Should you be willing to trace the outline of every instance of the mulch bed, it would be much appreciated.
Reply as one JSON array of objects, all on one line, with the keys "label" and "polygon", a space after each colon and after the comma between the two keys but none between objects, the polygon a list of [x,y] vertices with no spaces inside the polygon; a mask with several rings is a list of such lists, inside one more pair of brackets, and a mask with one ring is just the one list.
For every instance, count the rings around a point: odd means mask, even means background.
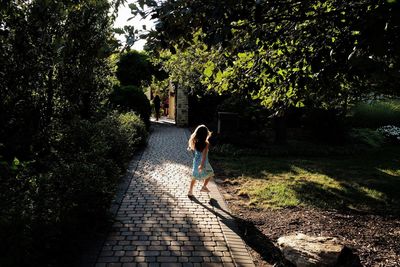
[{"label": "mulch bed", "polygon": [[362,266],[400,266],[400,218],[392,216],[363,214],[352,211],[330,211],[301,207],[272,210],[259,210],[247,205],[245,200],[236,195],[237,186],[223,183],[218,185],[226,199],[233,216],[237,218],[242,236],[248,246],[257,266],[290,266],[290,264],[284,261],[279,249],[275,246],[277,239],[281,236],[296,233],[302,233],[315,236],[329,236],[338,238],[342,244],[349,248],[358,259]]}]

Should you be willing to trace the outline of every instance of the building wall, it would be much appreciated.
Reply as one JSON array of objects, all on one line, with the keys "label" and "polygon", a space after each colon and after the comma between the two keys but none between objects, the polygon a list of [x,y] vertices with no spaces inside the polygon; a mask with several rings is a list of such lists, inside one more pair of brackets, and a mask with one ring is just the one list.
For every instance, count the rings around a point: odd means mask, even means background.
[{"label": "building wall", "polygon": [[176,103],[176,112],[175,117],[176,125],[181,126],[188,126],[188,95],[186,90],[182,89],[182,87],[177,86],[175,87]]},{"label": "building wall", "polygon": [[169,100],[169,107],[168,118],[174,120],[175,120],[175,97],[174,93],[172,96],[170,93]]},{"label": "building wall", "polygon": [[175,116],[176,112],[175,107],[176,100],[175,89],[174,85],[170,80],[168,88],[169,100],[169,105],[168,118],[174,120],[175,120]]}]

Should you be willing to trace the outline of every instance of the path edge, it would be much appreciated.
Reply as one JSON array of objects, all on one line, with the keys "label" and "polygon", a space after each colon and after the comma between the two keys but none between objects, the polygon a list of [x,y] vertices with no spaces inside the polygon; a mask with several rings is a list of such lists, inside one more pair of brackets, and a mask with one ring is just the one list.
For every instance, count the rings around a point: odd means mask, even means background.
[{"label": "path edge", "polygon": [[[254,260],[246,246],[241,236],[237,234],[239,230],[237,223],[234,218],[230,215],[231,212],[223,196],[214,180],[215,176],[214,178],[210,180],[209,184],[210,194],[209,192],[210,200],[214,199],[220,207],[220,209],[217,207],[213,207],[215,212],[219,214],[218,218],[218,222],[220,226],[226,242],[233,261],[234,266],[239,267],[255,267]],[[187,127],[185,133],[186,131],[187,138],[189,138],[191,133]],[[225,218],[226,222],[221,222],[221,217]],[[230,264],[223,264],[227,266]]]},{"label": "path edge", "polygon": [[[124,175],[122,175],[115,194],[114,198],[111,203],[109,208],[110,218],[113,219],[115,218],[118,212],[122,202],[128,190],[138,166],[139,163],[146,149],[149,138],[149,136],[146,141],[146,145],[138,149],[134,154],[131,161],[129,163],[126,171]],[[96,265],[97,261],[100,256],[101,251],[107,239],[108,232],[102,235],[96,240],[89,241],[88,250],[83,252],[79,263],[79,267],[93,267]],[[149,132],[150,137],[151,132]]]}]

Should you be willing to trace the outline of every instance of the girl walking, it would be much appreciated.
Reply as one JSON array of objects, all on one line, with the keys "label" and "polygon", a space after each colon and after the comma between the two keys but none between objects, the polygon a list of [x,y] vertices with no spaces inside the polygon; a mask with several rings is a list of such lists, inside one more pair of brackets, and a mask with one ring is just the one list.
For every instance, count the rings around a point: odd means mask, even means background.
[{"label": "girl walking", "polygon": [[204,180],[203,186],[200,191],[203,192],[209,192],[207,185],[210,179],[214,176],[214,172],[208,160],[209,142],[208,140],[211,135],[211,133],[205,125],[199,125],[195,130],[191,136],[188,142],[188,149],[194,152],[193,164],[192,177],[188,194],[189,198],[193,196],[193,188],[197,180],[198,181]]}]

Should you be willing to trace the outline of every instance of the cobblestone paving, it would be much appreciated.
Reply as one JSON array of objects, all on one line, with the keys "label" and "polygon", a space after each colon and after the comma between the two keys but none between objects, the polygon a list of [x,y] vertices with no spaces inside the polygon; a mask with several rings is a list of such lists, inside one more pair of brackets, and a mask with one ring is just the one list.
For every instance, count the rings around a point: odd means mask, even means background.
[{"label": "cobblestone paving", "polygon": [[[232,230],[232,219],[226,214],[216,212],[215,205],[211,206],[209,193],[199,193],[200,183],[196,183],[195,194],[196,198],[192,201],[187,197],[192,161],[192,154],[186,150],[189,131],[185,129],[155,123],[148,145],[141,158],[136,169],[131,175],[131,182],[119,208],[113,227],[97,259],[96,267],[105,266],[254,266],[249,255],[242,242]],[[235,237],[230,247],[227,242],[231,236]],[[215,185],[211,183],[212,193],[217,193]],[[239,251],[238,255],[235,250]]]}]

